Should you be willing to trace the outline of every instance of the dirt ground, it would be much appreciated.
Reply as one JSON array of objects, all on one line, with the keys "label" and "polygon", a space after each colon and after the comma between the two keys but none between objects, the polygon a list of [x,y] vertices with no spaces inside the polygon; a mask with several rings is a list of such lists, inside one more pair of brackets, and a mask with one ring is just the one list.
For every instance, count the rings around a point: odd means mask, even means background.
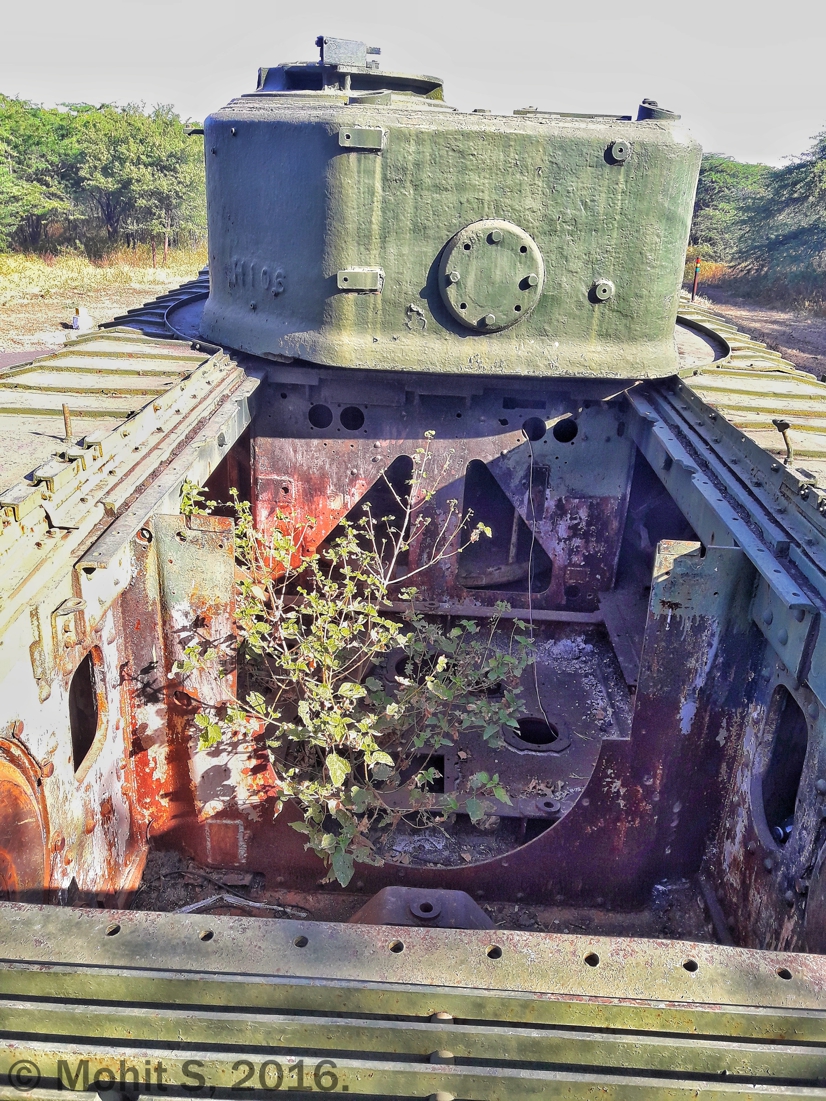
[{"label": "dirt ground", "polygon": [[[267,890],[263,875],[200,866],[175,852],[150,850],[143,878],[132,905],[135,910],[199,912],[205,914],[247,916],[274,919],[295,919],[339,922],[348,920],[367,902],[368,895],[329,884],[313,892],[294,891],[286,887]],[[479,902],[498,928],[605,936],[645,937],[716,943],[716,938],[697,881],[680,879],[655,885],[648,906],[639,911],[621,912],[608,908],[567,906],[559,899],[549,899],[546,905],[532,905],[521,902]]]},{"label": "dirt ground", "polygon": [[699,296],[700,302],[750,336],[765,343],[800,369],[808,371],[821,380],[826,374],[826,317],[773,309],[744,301],[712,286]]},{"label": "dirt ground", "polygon": [[142,304],[196,276],[206,257],[205,249],[183,249],[171,251],[167,267],[152,268],[141,255],[135,257],[123,250],[106,263],[96,264],[74,254],[57,257],[47,262],[42,257],[19,254],[0,254],[0,356],[23,352],[37,353],[45,349],[55,349],[63,346],[76,307],[85,307],[94,323],[99,324]]}]

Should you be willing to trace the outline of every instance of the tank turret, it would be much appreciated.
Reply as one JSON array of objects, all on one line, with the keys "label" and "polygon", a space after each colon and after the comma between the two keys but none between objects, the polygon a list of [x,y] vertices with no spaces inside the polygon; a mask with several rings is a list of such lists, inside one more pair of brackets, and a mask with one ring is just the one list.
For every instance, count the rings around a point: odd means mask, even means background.
[{"label": "tank turret", "polygon": [[442,82],[434,77],[383,73],[365,44],[322,37],[320,61],[260,69],[258,87],[210,117],[205,125],[211,284],[200,332],[212,340],[270,358],[294,357],[322,364],[383,370],[496,375],[642,378],[669,375],[677,369],[673,334],[700,151],[673,113],[644,105],[637,120],[620,115],[574,115],[525,109],[508,116],[453,110],[442,99]]}]

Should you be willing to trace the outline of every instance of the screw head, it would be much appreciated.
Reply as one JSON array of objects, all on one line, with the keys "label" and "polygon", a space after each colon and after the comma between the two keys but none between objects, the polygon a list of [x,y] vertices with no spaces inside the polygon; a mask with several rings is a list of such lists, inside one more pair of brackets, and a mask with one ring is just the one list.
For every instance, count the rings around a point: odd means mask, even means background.
[{"label": "screw head", "polygon": [[608,280],[598,280],[594,286],[594,294],[599,301],[607,301],[613,296],[615,288],[612,282]]},{"label": "screw head", "polygon": [[502,241],[503,237],[502,231],[498,229],[493,229],[490,234],[490,240],[494,243],[498,243]]},{"label": "screw head", "polygon": [[527,276],[527,280],[528,285],[532,287],[537,285],[538,281],[538,276],[534,273],[532,273]]},{"label": "screw head", "polygon": [[460,282],[460,273],[454,270],[449,273],[448,278],[449,282],[453,284]]}]

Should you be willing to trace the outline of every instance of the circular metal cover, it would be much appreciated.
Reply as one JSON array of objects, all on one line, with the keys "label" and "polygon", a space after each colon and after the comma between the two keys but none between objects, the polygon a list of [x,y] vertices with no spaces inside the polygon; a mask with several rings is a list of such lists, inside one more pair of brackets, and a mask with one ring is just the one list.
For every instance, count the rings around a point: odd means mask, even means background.
[{"label": "circular metal cover", "polygon": [[11,762],[0,759],[0,899],[10,901],[42,902],[47,871],[45,830],[38,803],[26,778]]},{"label": "circular metal cover", "polygon": [[512,326],[528,315],[536,305],[543,288],[545,275],[543,259],[536,244],[524,230],[507,221],[491,219],[473,223],[460,230],[448,243],[443,252],[439,270],[440,291],[446,306],[454,318],[467,327],[480,332],[495,332]]}]

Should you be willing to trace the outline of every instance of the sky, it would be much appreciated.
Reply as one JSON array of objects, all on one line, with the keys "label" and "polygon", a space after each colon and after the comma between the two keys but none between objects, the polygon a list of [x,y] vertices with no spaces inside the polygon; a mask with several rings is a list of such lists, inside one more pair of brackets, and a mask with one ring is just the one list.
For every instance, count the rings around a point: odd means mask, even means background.
[{"label": "sky", "polygon": [[0,92],[51,105],[62,102],[171,104],[185,117],[200,120],[235,96],[254,89],[258,66],[316,58],[315,38],[320,34],[363,40],[382,49],[381,67],[394,71],[437,75],[445,80],[447,101],[460,109],[487,108],[502,114],[528,105],[548,110],[634,114],[641,98],[648,97],[677,112],[706,151],[774,165],[803,152],[826,125],[826,5],[823,0],[785,0],[783,4],[738,0],[621,0],[496,0],[382,0],[223,0],[33,0],[0,0]]}]

